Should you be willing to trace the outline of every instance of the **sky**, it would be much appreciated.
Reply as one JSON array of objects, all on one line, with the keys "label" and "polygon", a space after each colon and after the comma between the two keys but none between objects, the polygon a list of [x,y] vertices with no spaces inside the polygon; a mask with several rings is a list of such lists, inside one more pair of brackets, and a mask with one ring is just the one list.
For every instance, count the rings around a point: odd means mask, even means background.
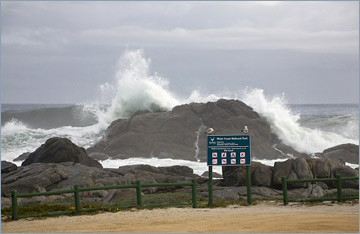
[{"label": "sky", "polygon": [[265,94],[269,96],[283,94],[290,104],[355,103],[359,103],[359,2],[306,2],[240,2],[194,2],[190,1],[180,2],[115,2],[89,2],[81,1],[69,2],[23,1],[7,2],[1,1],[1,103],[77,103],[90,102],[98,97],[101,84],[114,82],[117,61],[126,50],[141,49],[145,57],[151,61],[150,74],[156,73],[168,80],[170,89],[176,96],[184,98],[189,96],[193,90],[199,90],[205,94],[218,94],[226,92],[236,92],[247,87],[263,89]]}]

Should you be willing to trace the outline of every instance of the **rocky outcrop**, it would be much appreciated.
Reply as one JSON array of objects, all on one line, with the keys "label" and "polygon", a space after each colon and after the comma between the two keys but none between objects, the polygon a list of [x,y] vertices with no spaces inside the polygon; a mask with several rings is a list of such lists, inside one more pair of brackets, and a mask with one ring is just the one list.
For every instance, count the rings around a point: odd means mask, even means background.
[{"label": "rocky outcrop", "polygon": [[[289,159],[283,162],[276,162],[274,167],[267,166],[257,162],[252,162],[250,173],[251,173],[252,185],[257,186],[263,186],[280,189],[282,185],[282,177],[285,176],[290,180],[321,178],[334,178],[338,175],[345,177],[358,177],[359,171],[346,166],[339,162],[325,158],[319,159],[298,158],[294,159]],[[222,167],[223,175],[223,185],[228,186],[246,186],[246,168],[239,166],[229,166],[227,167]],[[353,180],[351,181],[343,181],[343,188],[349,188],[358,189],[359,184],[358,180]],[[290,183],[287,188],[308,188],[310,183]],[[324,183],[317,183],[326,188],[330,187],[332,188],[336,188],[336,183],[332,182],[328,182]],[[316,191],[315,187],[310,191]]]},{"label": "rocky outcrop", "polygon": [[[93,167],[89,167],[78,163],[67,162],[61,163],[34,163],[27,166],[22,166],[6,173],[2,173],[2,178],[1,191],[3,197],[9,197],[12,190],[16,190],[21,193],[28,193],[52,191],[73,188],[74,185],[78,185],[81,187],[92,187],[112,185],[131,184],[135,184],[138,179],[143,183],[165,183],[188,182],[195,178],[199,179],[200,176],[193,174],[193,169],[183,166],[161,167],[155,167],[147,165],[140,165],[126,166],[115,169],[102,169]],[[94,192],[95,197],[105,197],[108,192],[103,191],[101,192]],[[155,190],[158,188],[144,188],[143,191],[150,190]]]},{"label": "rocky outcrop", "polygon": [[33,163],[52,163],[67,162],[71,162],[80,163],[87,166],[92,167],[102,168],[102,166],[99,162],[88,156],[84,148],[78,146],[73,143],[68,139],[64,138],[59,138],[55,137],[47,140],[46,142],[33,152],[28,155],[28,156],[22,164],[24,167]]},{"label": "rocky outcrop", "polygon": [[359,164],[359,145],[351,144],[342,144],[337,146],[326,149],[321,153],[317,154],[319,156],[332,159],[343,162],[348,162],[354,164]]},{"label": "rocky outcrop", "polygon": [[[16,190],[21,193],[30,193],[62,190],[72,188],[76,184],[82,187],[100,187],[110,185],[135,184],[138,179],[143,183],[166,183],[189,182],[194,178],[197,182],[197,189],[199,196],[208,197],[208,179],[194,174],[192,169],[185,166],[155,167],[147,165],[140,165],[124,166],[117,169],[89,167],[79,163],[70,162],[54,163],[34,163],[27,166],[17,166],[2,160],[1,188],[2,196],[2,207],[10,204],[11,191]],[[308,159],[300,158],[277,163],[275,167],[270,167],[254,161],[251,166],[252,192],[252,198],[257,199],[269,198],[282,199],[281,185],[275,183],[274,178],[284,175],[291,175],[295,178],[306,178],[312,176],[317,178],[334,177],[338,175],[347,176],[358,176],[358,171],[330,159]],[[214,199],[229,200],[246,200],[246,172],[245,167],[223,167],[223,179],[219,180],[214,179]],[[320,197],[329,193],[336,193],[336,183],[318,183],[309,184],[302,184],[298,186],[289,186],[288,197]],[[135,189],[86,191],[80,194],[82,200],[108,203],[117,202],[122,199],[135,197]],[[19,198],[19,204],[30,202],[45,204],[57,199],[65,199],[73,194],[51,196],[44,196],[29,198]],[[358,181],[343,181],[344,191],[350,191],[355,194],[358,189]],[[161,190],[174,191],[175,187],[143,187],[142,192],[147,193],[164,192]],[[189,187],[181,187],[176,189],[191,193]]]},{"label": "rocky outcrop", "polygon": [[[252,145],[252,156],[261,159],[287,158],[288,156],[273,148],[273,135],[271,133],[269,124],[263,119],[250,107],[240,101],[219,99],[217,102],[209,102],[205,104],[195,103],[177,106],[170,111],[153,113],[148,111],[135,113],[130,119],[120,119],[113,122],[106,131],[106,135],[103,140],[87,150],[89,156],[99,160],[110,158],[152,157],[182,159],[194,161],[198,159],[202,161],[206,161],[206,136],[204,132],[207,128],[211,127],[215,130],[213,135],[239,134],[245,125],[248,126]],[[197,145],[199,150],[197,155]]]}]

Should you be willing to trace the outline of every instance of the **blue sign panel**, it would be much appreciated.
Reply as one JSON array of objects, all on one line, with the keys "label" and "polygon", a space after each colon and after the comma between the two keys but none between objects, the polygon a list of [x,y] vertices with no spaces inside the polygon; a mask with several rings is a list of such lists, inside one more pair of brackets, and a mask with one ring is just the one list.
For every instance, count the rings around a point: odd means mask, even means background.
[{"label": "blue sign panel", "polygon": [[243,165],[241,166],[251,165],[250,135],[239,135],[221,136],[209,135],[207,137],[208,157],[208,161],[207,165],[212,166],[236,166]]}]

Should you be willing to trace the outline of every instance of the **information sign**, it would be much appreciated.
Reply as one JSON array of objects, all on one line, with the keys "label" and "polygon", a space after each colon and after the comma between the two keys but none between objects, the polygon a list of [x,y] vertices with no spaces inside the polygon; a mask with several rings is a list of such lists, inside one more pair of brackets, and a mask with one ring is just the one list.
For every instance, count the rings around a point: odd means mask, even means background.
[{"label": "information sign", "polygon": [[247,166],[251,165],[250,135],[209,135],[207,136],[208,158],[207,165],[210,166]]}]

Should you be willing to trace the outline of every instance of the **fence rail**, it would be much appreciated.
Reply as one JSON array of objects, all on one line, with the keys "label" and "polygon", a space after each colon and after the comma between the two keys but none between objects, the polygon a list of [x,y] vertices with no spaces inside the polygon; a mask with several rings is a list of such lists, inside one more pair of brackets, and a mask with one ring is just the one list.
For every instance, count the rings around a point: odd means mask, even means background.
[{"label": "fence rail", "polygon": [[[284,205],[288,205],[289,202],[298,202],[319,201],[331,201],[336,200],[340,202],[344,200],[357,199],[359,199],[359,194],[358,196],[344,197],[342,194],[342,181],[345,180],[359,180],[359,177],[342,177],[339,175],[335,178],[327,178],[311,179],[289,180],[284,176],[283,175],[282,179],[283,199]],[[328,181],[335,181],[337,185],[337,197],[335,198],[328,197],[312,198],[295,198],[289,199],[288,197],[287,188],[287,184],[289,183],[293,183],[314,182],[326,182]]]},{"label": "fence rail", "polygon": [[[178,206],[192,205],[193,208],[197,208],[197,203],[196,180],[193,178],[192,182],[174,183],[145,184],[141,184],[141,181],[136,181],[136,184],[124,185],[117,185],[97,187],[80,188],[75,184],[73,189],[54,191],[34,193],[19,193],[15,190],[12,191],[12,219],[15,220],[23,218],[45,216],[53,216],[83,212],[92,211],[97,209],[95,208],[91,208],[81,209],[80,192],[101,190],[118,189],[122,189],[135,188],[136,190],[137,205],[135,207],[141,208],[146,207]],[[22,216],[18,216],[18,209],[17,198],[26,197],[41,196],[58,195],[67,193],[74,193],[74,210],[68,211],[62,211]],[[176,186],[192,186],[192,203],[179,203],[157,204],[143,204],[142,199],[142,187],[172,187]],[[117,206],[113,207],[104,207],[100,209],[107,210],[117,208],[130,208],[135,206]]]}]

